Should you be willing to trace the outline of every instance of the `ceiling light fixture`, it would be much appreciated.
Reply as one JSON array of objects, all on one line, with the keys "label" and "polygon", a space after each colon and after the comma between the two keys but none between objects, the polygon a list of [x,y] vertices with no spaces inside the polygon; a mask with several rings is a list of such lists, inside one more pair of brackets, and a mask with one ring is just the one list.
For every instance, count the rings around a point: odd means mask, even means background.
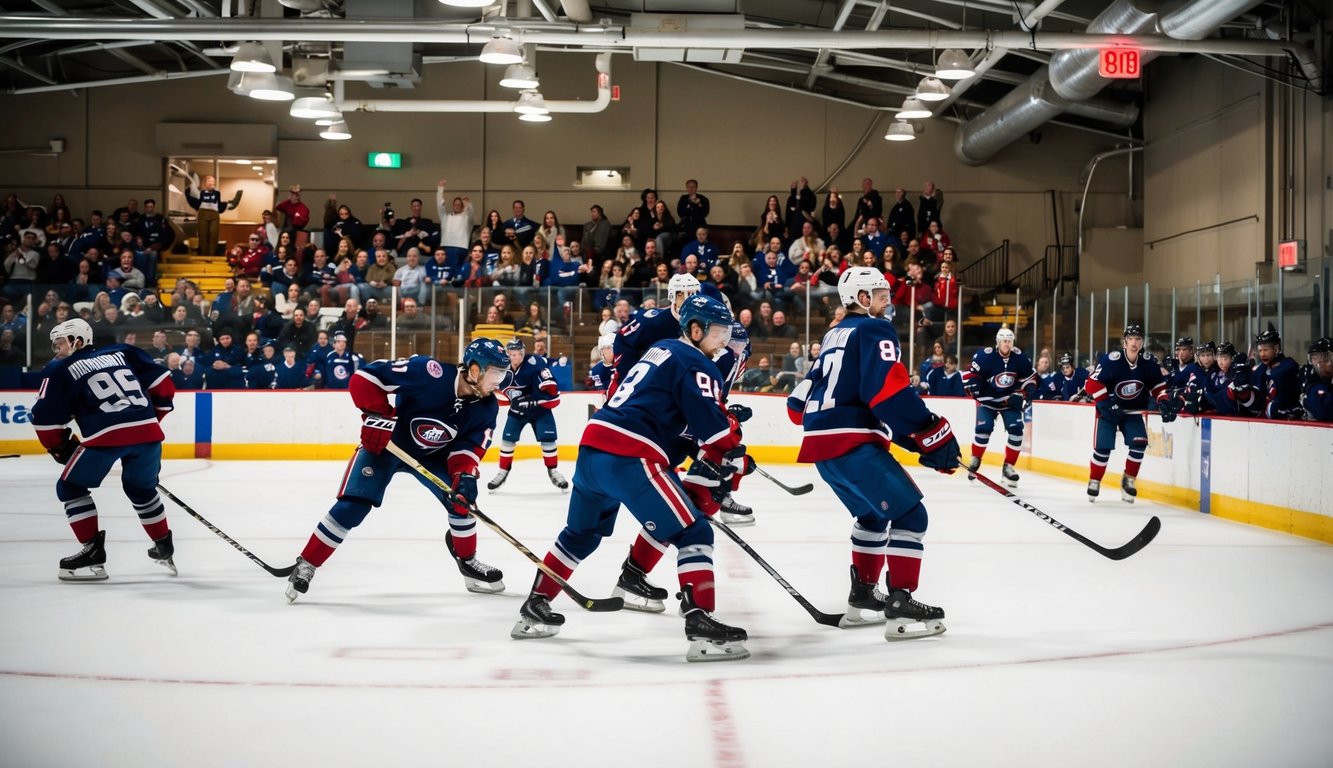
[{"label": "ceiling light fixture", "polygon": [[913,97],[909,97],[904,100],[900,109],[896,114],[896,118],[900,120],[915,119],[924,119],[932,116],[931,110],[927,109],[924,103],[918,99]]},{"label": "ceiling light fixture", "polygon": [[915,132],[913,128],[909,123],[902,121],[894,121],[890,126],[884,137],[886,140],[898,142],[907,141],[911,141],[915,139]]},{"label": "ceiling light fixture", "polygon": [[315,126],[325,127],[337,124],[344,121],[341,112],[332,117],[316,119],[314,122]]},{"label": "ceiling light fixture", "polygon": [[340,117],[340,112],[333,103],[331,95],[325,94],[321,96],[311,96],[295,99],[290,108],[290,116],[305,119],[320,119]]},{"label": "ceiling light fixture", "polygon": [[345,122],[341,121],[327,127],[319,134],[322,138],[330,140],[347,140],[353,137],[350,130]]},{"label": "ceiling light fixture", "polygon": [[502,65],[508,65],[521,63],[523,59],[521,47],[507,32],[495,34],[483,48],[479,58],[483,63]]},{"label": "ceiling light fixture", "polygon": [[550,113],[546,107],[542,96],[538,91],[532,90],[528,90],[523,92],[513,110],[521,115],[544,114]]},{"label": "ceiling light fixture", "polygon": [[248,93],[251,98],[267,101],[290,101],[295,98],[294,85],[291,77],[281,74],[257,73],[253,84]]},{"label": "ceiling light fixture", "polygon": [[975,74],[975,70],[968,56],[963,50],[955,49],[945,49],[940,55],[938,60],[935,74],[938,78],[948,80],[961,80],[971,77]]},{"label": "ceiling light fixture", "polygon": [[950,94],[950,89],[942,81],[935,77],[927,76],[921,80],[916,90],[915,97],[924,102],[929,102],[942,101],[948,98]]},{"label": "ceiling light fixture", "polygon": [[499,84],[503,87],[517,89],[535,89],[539,87],[539,81],[532,66],[523,61],[509,66]]},{"label": "ceiling light fixture", "polygon": [[278,70],[267,50],[262,44],[255,42],[245,42],[240,45],[230,64],[230,69],[235,72],[273,73]]},{"label": "ceiling light fixture", "polygon": [[438,0],[443,4],[450,7],[467,8],[482,8],[492,4],[496,0]]},{"label": "ceiling light fixture", "polygon": [[519,120],[527,122],[549,122],[553,119],[549,113],[527,113],[519,115]]}]

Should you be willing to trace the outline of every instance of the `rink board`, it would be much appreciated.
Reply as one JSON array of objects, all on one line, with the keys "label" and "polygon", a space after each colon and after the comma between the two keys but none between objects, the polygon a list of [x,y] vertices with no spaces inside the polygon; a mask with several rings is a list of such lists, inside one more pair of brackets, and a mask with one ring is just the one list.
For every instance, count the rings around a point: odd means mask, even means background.
[{"label": "rink board", "polygon": [[[1333,543],[1333,474],[1327,471],[1333,452],[1333,426],[1217,418],[1182,418],[1165,425],[1155,413],[1147,416],[1149,446],[1138,481],[1140,496],[1244,522]],[[345,392],[219,392],[178,392],[175,412],[164,421],[166,458],[345,460],[359,438],[359,413]],[[1031,407],[1019,468],[1086,483],[1095,427],[1095,409],[1088,405],[1038,402]],[[732,400],[752,407],[756,414],[745,426],[745,441],[759,463],[794,463],[801,432],[787,417],[784,396],[736,393]],[[41,453],[26,416],[36,394],[31,392],[0,391],[0,453]],[[602,400],[600,393],[568,392],[555,412],[562,460],[573,461],[584,425]],[[975,404],[967,398],[929,398],[931,409],[951,420],[966,457],[973,433]],[[1116,495],[1125,456],[1124,443],[1118,443],[1104,480],[1105,494]],[[1005,442],[1002,425],[996,425],[985,463],[999,467]],[[537,458],[541,452],[528,432],[516,452],[516,458]],[[502,407],[497,429],[502,426],[508,411]],[[894,449],[905,461],[912,458]]]}]

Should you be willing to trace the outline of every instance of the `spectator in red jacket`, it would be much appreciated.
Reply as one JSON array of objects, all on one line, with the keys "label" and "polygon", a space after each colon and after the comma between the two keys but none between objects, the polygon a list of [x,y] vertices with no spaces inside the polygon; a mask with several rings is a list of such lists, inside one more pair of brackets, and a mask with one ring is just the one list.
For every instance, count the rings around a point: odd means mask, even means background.
[{"label": "spectator in red jacket", "polygon": [[956,315],[959,306],[960,292],[960,285],[954,270],[954,263],[950,261],[942,261],[939,265],[939,273],[934,282],[934,293],[937,305],[947,317]]}]

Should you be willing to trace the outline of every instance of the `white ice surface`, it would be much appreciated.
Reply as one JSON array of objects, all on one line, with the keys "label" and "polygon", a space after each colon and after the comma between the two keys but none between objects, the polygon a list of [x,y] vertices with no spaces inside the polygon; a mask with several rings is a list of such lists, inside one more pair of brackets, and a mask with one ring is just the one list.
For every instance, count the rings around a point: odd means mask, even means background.
[{"label": "white ice surface", "polygon": [[[1161,535],[1146,550],[1120,563],[1105,560],[983,486],[914,469],[932,515],[919,599],[945,607],[949,632],[938,638],[887,644],[879,627],[842,630],[818,626],[758,565],[719,533],[716,549],[720,619],[749,629],[752,660],[690,665],[674,599],[665,615],[584,612],[563,597],[554,604],[569,620],[557,638],[518,642],[507,636],[535,571],[521,554],[480,525],[480,557],[505,571],[508,590],[498,597],[468,594],[443,545],[444,517],[424,489],[405,476],[319,572],[308,595],[288,606],[282,580],[271,577],[168,501],[181,576],[173,579],[144,555],[149,543],[113,477],[95,494],[108,535],[108,583],[58,583],[57,560],[78,550],[52,491],[58,467],[42,456],[0,462],[0,766],[600,766],[1333,766],[1333,547],[1150,503],[1122,504],[1114,487],[1089,506],[1081,485],[1026,474],[1017,493],[1092,539],[1114,546],[1130,539],[1154,513],[1164,521]],[[162,482],[203,515],[273,566],[290,564],[331,502],[343,468],[339,463],[171,461]],[[815,481],[816,492],[793,498],[756,474],[737,496],[757,509],[759,525],[737,531],[822,611],[840,611],[845,603],[850,519],[810,467],[772,466],[770,471],[791,485]],[[538,461],[518,462],[508,484],[479,504],[541,556],[562,526],[568,497],[551,488]],[[637,525],[623,510],[615,535],[576,572],[575,585],[589,596],[608,596]],[[651,578],[675,592],[674,562],[669,554]]]}]

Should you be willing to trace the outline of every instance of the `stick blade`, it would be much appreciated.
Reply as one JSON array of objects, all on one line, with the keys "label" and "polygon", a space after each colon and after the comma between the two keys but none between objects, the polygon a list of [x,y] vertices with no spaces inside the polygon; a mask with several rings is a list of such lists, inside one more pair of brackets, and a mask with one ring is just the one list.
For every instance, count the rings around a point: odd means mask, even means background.
[{"label": "stick blade", "polygon": [[612,612],[624,609],[624,599],[620,597],[611,597],[609,598],[585,598],[583,601],[583,607],[590,612]]},{"label": "stick blade", "polygon": [[285,578],[291,575],[296,569],[296,565],[294,562],[292,565],[281,568],[277,568],[265,567],[274,577]]},{"label": "stick blade", "polygon": [[789,492],[793,495],[804,495],[814,491],[814,484],[806,484],[795,488],[791,488]]},{"label": "stick blade", "polygon": [[1161,520],[1154,515],[1148,522],[1142,531],[1127,543],[1121,547],[1111,550],[1103,550],[1102,554],[1113,560],[1123,560],[1139,552],[1155,539],[1161,528]]}]

